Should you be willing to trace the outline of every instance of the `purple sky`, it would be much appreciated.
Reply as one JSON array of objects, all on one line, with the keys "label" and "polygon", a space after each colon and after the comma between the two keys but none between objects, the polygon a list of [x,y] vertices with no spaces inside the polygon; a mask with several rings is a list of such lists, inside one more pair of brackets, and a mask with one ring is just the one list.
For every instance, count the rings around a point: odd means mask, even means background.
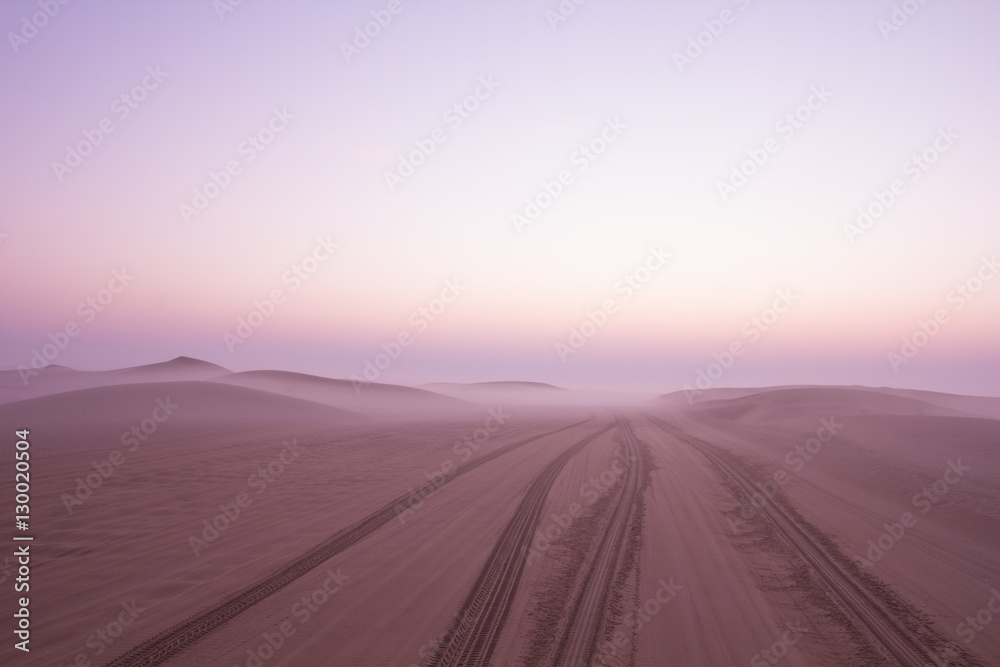
[{"label": "purple sky", "polygon": [[[376,371],[378,381],[406,383],[516,379],[670,392],[710,374],[713,386],[813,383],[888,385],[1000,396],[1000,280],[991,280],[1000,246],[999,42],[1000,4],[984,1],[911,3],[834,1],[586,2],[562,21],[559,2],[273,2],[249,0],[220,16],[221,2],[68,2],[49,18],[38,0],[0,4],[3,143],[0,147],[3,217],[0,221],[0,369],[30,366],[33,358],[85,369],[127,366],[188,354],[237,370],[275,367],[341,378]],[[366,26],[374,36],[347,50]],[[858,223],[859,207],[875,215]]]}]

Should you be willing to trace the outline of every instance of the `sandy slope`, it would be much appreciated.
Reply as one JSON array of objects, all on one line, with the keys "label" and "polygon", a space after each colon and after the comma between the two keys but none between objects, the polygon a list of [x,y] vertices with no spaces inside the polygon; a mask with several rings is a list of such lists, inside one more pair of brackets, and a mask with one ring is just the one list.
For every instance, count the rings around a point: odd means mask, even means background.
[{"label": "sandy slope", "polygon": [[5,423],[29,425],[35,435],[34,450],[39,454],[88,450],[143,449],[167,439],[262,428],[286,424],[307,423],[334,419],[351,420],[359,415],[332,407],[255,390],[204,382],[151,382],[132,385],[112,385],[64,392],[0,405],[0,417]]},{"label": "sandy slope", "polygon": [[[864,396],[868,406],[860,410],[855,396],[845,396],[844,390],[815,391],[811,400],[790,401],[785,391],[758,393],[752,408],[708,404],[687,413],[690,429],[737,458],[758,484],[765,484],[783,471],[789,475],[785,484],[775,484],[779,497],[788,499],[804,518],[835,541],[843,556],[865,558],[869,540],[878,540],[886,524],[894,525],[906,511],[917,520],[900,541],[882,538],[891,548],[864,570],[885,583],[900,599],[921,613],[940,638],[972,653],[970,658],[989,665],[1000,653],[998,629],[977,633],[972,644],[964,643],[969,633],[960,625],[966,617],[984,607],[1000,577],[996,556],[1000,542],[996,499],[1000,490],[1000,422],[972,417],[937,416],[922,400],[902,405],[898,396]],[[960,460],[971,469],[934,502],[914,496],[944,477],[950,463]],[[805,446],[809,438],[816,438],[824,419],[843,427],[814,454],[801,455],[795,448]],[[759,513],[745,501],[732,513],[731,533],[752,530]],[[956,399],[947,408],[938,406],[946,414],[964,406]],[[966,664],[956,657],[954,664]]]},{"label": "sandy slope", "polygon": [[254,389],[325,404],[354,411],[384,416],[420,416],[431,417],[451,414],[463,408],[474,410],[478,409],[461,400],[421,389],[380,383],[363,384],[348,380],[333,379],[282,371],[249,371],[225,375],[214,378],[215,382]]},{"label": "sandy slope", "polygon": [[[218,374],[197,362],[177,361],[124,374],[137,379],[83,388],[46,379],[53,392],[0,404],[3,428],[30,427],[34,446],[32,598],[34,649],[27,660],[0,644],[1,664],[70,665],[79,654],[91,664],[262,665],[565,665],[572,664],[657,665],[845,665],[918,664],[950,650],[946,665],[996,664],[1000,659],[1000,624],[972,631],[965,619],[987,606],[1000,581],[1000,421],[979,416],[992,409],[988,399],[883,390],[808,387],[734,391],[686,407],[669,400],[623,409],[528,406],[536,386],[514,407],[476,405],[422,390],[373,384],[357,396],[347,382],[280,373]],[[181,405],[132,451],[120,437],[165,400]],[[881,555],[869,550],[906,512],[915,517],[900,539],[883,537]],[[937,503],[914,498],[938,481]],[[0,494],[12,495],[11,475],[3,476]],[[115,448],[125,460],[108,463]]]},{"label": "sandy slope", "polygon": [[217,365],[187,357],[178,357],[170,361],[128,368],[105,371],[80,371],[57,365],[50,365],[38,370],[32,369],[26,372],[18,371],[0,371],[0,403],[88,388],[115,385],[125,385],[148,382],[201,381],[231,373],[226,369]]},{"label": "sandy slope", "polygon": [[[39,579],[36,594],[39,632],[53,638],[38,650],[36,665],[71,659],[78,650],[87,653],[86,640],[99,623],[114,622],[119,602],[135,597],[146,610],[122,639],[131,645],[263,575],[406,490],[425,481],[424,472],[434,471],[450,458],[458,461],[451,444],[481,426],[484,418],[425,426],[411,423],[396,429],[380,424],[347,429],[335,419],[319,422],[174,439],[137,452],[69,515],[59,496],[73,492],[74,479],[92,470],[93,452],[59,454],[59,465],[50,465],[35,493]],[[189,538],[205,534],[203,522],[220,514],[219,504],[231,506],[240,493],[247,493],[252,503],[197,556]],[[293,437],[302,453],[267,484],[249,477],[280,457]],[[482,448],[499,446],[525,431],[525,426],[511,422]],[[582,412],[562,426],[587,418]]]}]

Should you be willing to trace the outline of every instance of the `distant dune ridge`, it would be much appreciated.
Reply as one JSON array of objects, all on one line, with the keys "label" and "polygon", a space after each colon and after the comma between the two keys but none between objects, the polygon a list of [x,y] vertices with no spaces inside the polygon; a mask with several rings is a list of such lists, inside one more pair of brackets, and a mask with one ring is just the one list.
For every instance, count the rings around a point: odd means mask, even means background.
[{"label": "distant dune ridge", "polygon": [[561,391],[564,389],[547,383],[540,382],[520,381],[486,381],[488,382],[460,383],[449,383],[443,382],[431,383],[423,386],[434,388],[454,388],[459,389],[464,388],[472,390],[494,388],[533,389],[545,391],[548,390],[557,390]]},{"label": "distant dune ridge", "polygon": [[[148,419],[154,419],[159,440],[177,435],[194,436],[218,433],[220,428],[248,430],[284,425],[327,422],[335,418],[347,422],[358,415],[349,411],[312,402],[248,388],[198,381],[166,381],[108,385],[55,393],[0,405],[0,418],[6,423],[34,424],[34,433],[40,434],[37,450],[40,454],[53,448],[60,450],[78,450],[119,446],[126,431]],[[177,406],[169,410],[160,405]],[[166,411],[169,417],[159,421]]]},{"label": "distant dune ridge", "polygon": [[59,365],[50,365],[37,370],[37,375],[28,377],[26,384],[18,370],[0,371],[0,403],[80,389],[120,384],[172,381],[202,381],[232,372],[227,369],[211,363],[183,356],[179,356],[169,361],[127,368],[101,371],[87,371],[75,370]]},{"label": "distant dune ridge", "polygon": [[575,392],[546,383],[538,382],[503,381],[468,383],[438,382],[421,385],[427,389],[442,394],[473,402],[511,405],[515,404],[552,405],[579,403],[585,402],[582,392]]},{"label": "distant dune ridge", "polygon": [[[178,356],[172,360],[127,368],[98,371],[75,370],[61,365],[45,366],[25,384],[18,371],[0,371],[0,404],[66,392],[116,385],[143,384],[157,382],[208,382],[252,389],[363,413],[401,412],[408,413],[461,408],[469,404],[496,403],[547,405],[592,405],[618,402],[619,397],[609,392],[572,390],[541,382],[505,380],[466,383],[434,382],[414,387],[384,383],[358,384],[346,379],[336,379],[288,371],[262,370],[235,372],[216,364],[185,356]],[[765,394],[788,408],[792,403],[826,401],[836,396],[853,401],[858,410],[890,411],[900,414],[943,414],[1000,417],[1000,398],[955,395],[930,391],[887,388],[791,385],[787,386],[750,388],[713,388],[694,396],[682,391],[665,394],[653,400],[654,405],[721,409],[720,401],[729,401],[727,409],[737,412],[745,408],[764,409],[758,399]],[[865,400],[879,393],[881,403],[876,407]],[[636,401],[624,398],[625,404]]]},{"label": "distant dune ridge", "polygon": [[685,392],[681,391],[663,395],[655,399],[658,404],[675,407],[690,407],[700,409],[730,410],[734,416],[741,411],[762,410],[792,410],[793,406],[828,405],[832,402],[845,404],[845,408],[861,412],[924,415],[981,416],[1000,419],[1000,398],[956,395],[930,391],[854,386],[819,386],[798,385],[790,386],[751,388],[726,388],[710,389],[689,401]]},{"label": "distant dune ridge", "polygon": [[470,406],[459,399],[422,389],[390,384],[376,383],[359,385],[349,380],[327,378],[285,371],[245,371],[212,378],[213,382],[256,389],[365,413],[388,413],[407,414],[459,409]]}]

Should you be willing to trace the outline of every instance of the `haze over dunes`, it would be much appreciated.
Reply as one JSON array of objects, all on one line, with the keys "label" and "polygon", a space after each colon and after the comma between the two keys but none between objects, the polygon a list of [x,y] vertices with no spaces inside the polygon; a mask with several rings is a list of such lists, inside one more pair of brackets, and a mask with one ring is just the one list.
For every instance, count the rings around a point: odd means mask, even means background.
[{"label": "haze over dunes", "polygon": [[[671,395],[616,408],[594,406],[591,395],[532,382],[436,383],[420,388],[375,384],[355,390],[348,381],[275,371],[233,372],[192,359],[103,372],[46,369],[37,385],[0,405],[0,423],[36,423],[30,434],[39,475],[33,485],[36,578],[31,589],[35,632],[47,641],[22,657],[7,642],[0,649],[3,664],[65,665],[81,654],[99,664],[250,664],[254,655],[278,665],[615,664],[745,664],[779,654],[787,665],[919,664],[939,656],[949,665],[988,665],[1000,659],[1000,637],[991,626],[975,631],[965,617],[987,606],[1000,578],[995,556],[1000,546],[1000,452],[998,399],[861,387],[783,387],[711,391],[690,406]],[[94,634],[125,612],[136,614],[113,642]]]},{"label": "haze over dunes", "polygon": [[717,3],[640,0],[254,0],[3,0],[0,126],[0,510],[0,667],[988,667],[1000,661],[1000,181],[999,4],[993,0],[721,0]]}]

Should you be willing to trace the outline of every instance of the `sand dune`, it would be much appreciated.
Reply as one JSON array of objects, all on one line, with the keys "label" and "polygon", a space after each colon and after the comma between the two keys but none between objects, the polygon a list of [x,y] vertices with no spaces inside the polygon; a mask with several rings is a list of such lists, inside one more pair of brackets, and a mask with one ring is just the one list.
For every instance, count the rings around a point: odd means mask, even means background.
[{"label": "sand dune", "polygon": [[876,391],[912,398],[944,407],[952,408],[961,412],[1000,420],[1000,398],[990,397],[959,395],[955,395],[938,392],[884,388],[880,388]]},{"label": "sand dune", "polygon": [[190,357],[180,356],[168,361],[104,372],[105,376],[121,378],[130,382],[176,381],[181,380],[191,381],[208,379],[231,373],[228,369],[212,363]]},{"label": "sand dune", "polygon": [[131,440],[126,434],[136,425],[143,435],[143,420],[147,431],[155,429],[157,440],[223,432],[235,429],[243,430],[338,419],[349,420],[358,416],[348,411],[305,400],[292,398],[262,391],[210,382],[144,382],[136,384],[115,384],[65,392],[0,405],[0,418],[5,423],[35,424],[36,439],[34,451],[41,453],[121,446],[122,439]]},{"label": "sand dune", "polygon": [[[846,387],[783,387],[713,393],[691,407],[666,398],[628,409],[534,404],[538,396],[576,393],[533,384],[433,385],[471,398],[467,402],[426,389],[370,384],[358,396],[350,382],[282,372],[225,373],[189,359],[103,375],[136,380],[24,398],[0,405],[0,424],[29,429],[39,468],[33,474],[33,624],[42,641],[22,664],[286,666],[661,665],[990,665],[1000,660],[1000,626],[967,624],[1000,586],[1000,449],[1000,420],[979,416],[992,402],[982,398]],[[80,372],[50,368],[49,387]],[[135,425],[144,437],[134,449],[123,442]],[[0,646],[0,664],[14,659],[10,642]],[[3,478],[0,493],[13,494],[11,478]],[[500,408],[481,397],[507,396]]]},{"label": "sand dune", "polygon": [[104,371],[83,371],[71,369],[60,365],[51,365],[37,370],[37,374],[25,374],[20,371],[0,371],[0,403],[88,388],[123,384],[176,381],[200,381],[231,373],[227,369],[211,363],[182,356],[169,361],[134,367]]},{"label": "sand dune", "polygon": [[[710,406],[721,407],[723,402],[746,398],[744,402],[726,403],[737,413],[743,406],[757,405],[752,397],[764,394],[773,394],[784,397],[791,397],[792,404],[812,400],[816,397],[815,392],[841,391],[844,398],[852,397],[863,404],[865,395],[873,393],[908,399],[918,402],[908,406],[904,403],[880,403],[877,412],[888,410],[890,405],[897,406],[889,410],[903,414],[948,414],[958,416],[981,416],[1000,419],[1000,398],[976,396],[964,396],[935,392],[881,387],[788,385],[788,386],[741,388],[711,388],[698,393],[679,391],[657,397],[654,401],[657,406],[683,409],[695,406]],[[860,409],[867,409],[861,404]]]},{"label": "sand dune", "polygon": [[494,382],[462,383],[449,383],[443,382],[426,384],[422,388],[441,394],[477,403],[511,405],[515,404],[524,405],[566,404],[574,401],[583,402],[579,396],[575,396],[574,393],[547,383],[533,382],[496,381]]},{"label": "sand dune", "polygon": [[383,383],[357,384],[349,380],[333,379],[297,373],[280,371],[247,371],[212,378],[213,382],[256,389],[360,412],[383,415],[418,414],[424,415],[457,410],[471,407],[464,401],[421,389]]},{"label": "sand dune", "polygon": [[693,406],[693,410],[706,412],[727,419],[779,419],[784,416],[803,414],[815,414],[834,406],[842,412],[853,414],[875,414],[909,416],[933,415],[940,416],[978,416],[975,412],[959,409],[961,401],[952,402],[950,407],[904,395],[898,395],[874,390],[833,387],[804,387],[791,389],[784,388],[763,390],[736,398],[704,400]]},{"label": "sand dune", "polygon": [[523,393],[527,392],[536,391],[541,393],[566,391],[564,389],[547,383],[537,382],[502,381],[493,381],[489,382],[461,383],[438,382],[423,385],[428,389],[442,393],[452,392],[466,394],[474,394],[481,391],[504,389]]},{"label": "sand dune", "polygon": [[551,406],[599,406],[636,404],[648,400],[648,396],[640,393],[590,389],[569,389],[540,382],[495,381],[471,383],[448,383],[442,382],[423,385],[425,389],[471,402],[488,405],[500,405],[534,407]]}]

